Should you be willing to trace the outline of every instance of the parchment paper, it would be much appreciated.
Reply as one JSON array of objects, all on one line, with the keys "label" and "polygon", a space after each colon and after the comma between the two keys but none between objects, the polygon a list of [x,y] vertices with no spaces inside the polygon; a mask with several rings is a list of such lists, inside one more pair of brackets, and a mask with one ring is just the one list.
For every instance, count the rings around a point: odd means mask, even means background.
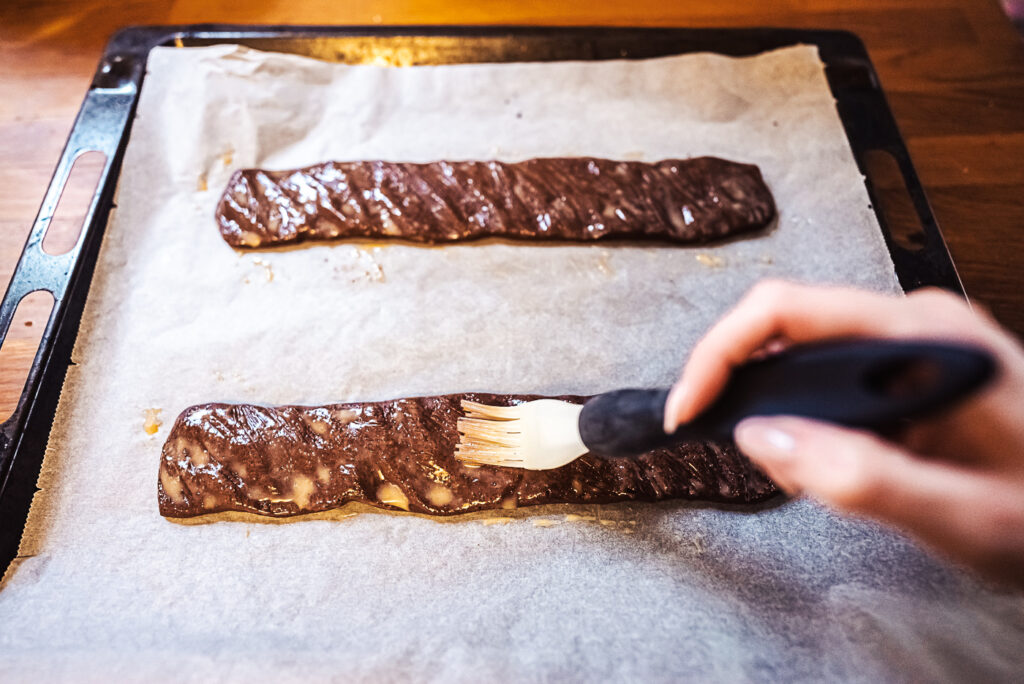
[{"label": "parchment paper", "polygon": [[[220,46],[153,51],[104,244],[21,550],[0,591],[0,677],[194,681],[259,679],[490,680],[878,680],[1009,679],[1021,672],[1024,613],[1021,600],[988,592],[894,534],[799,501],[746,509],[679,502],[598,507],[551,507],[444,522],[416,516],[372,513],[271,524],[238,521],[184,526],[159,517],[156,498],[158,455],[171,421],[187,405],[214,400],[278,403],[364,400],[459,391],[590,393],[625,385],[669,384],[698,335],[754,282],[770,275],[897,291],[897,283],[813,48],[797,47],[742,60],[702,55],[644,61],[397,68],[344,66]],[[255,253],[236,253],[221,241],[211,217],[230,171],[242,166],[295,167],[331,159],[437,160],[576,155],[652,160],[705,154],[759,164],[778,202],[781,217],[773,231],[712,248],[479,244],[439,248],[346,243]],[[143,430],[145,409],[162,409],[163,427],[152,437]]]}]

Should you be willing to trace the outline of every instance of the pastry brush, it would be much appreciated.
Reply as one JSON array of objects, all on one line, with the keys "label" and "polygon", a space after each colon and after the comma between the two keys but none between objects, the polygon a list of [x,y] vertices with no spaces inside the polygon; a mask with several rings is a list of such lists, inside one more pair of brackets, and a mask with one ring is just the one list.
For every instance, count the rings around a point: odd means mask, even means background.
[{"label": "pastry brush", "polygon": [[582,405],[548,398],[510,406],[492,406],[463,400],[464,417],[458,419],[459,440],[455,456],[468,464],[504,466],[538,470],[558,468],[589,452],[612,457],[627,457],[689,441],[731,440],[733,429],[742,419],[752,416],[795,415],[883,433],[909,420],[930,416],[953,405],[986,384],[995,373],[995,363],[988,351],[968,345],[922,341],[858,340],[799,346],[736,367],[720,396],[704,412],[669,435],[663,429],[664,410],[669,389],[623,389],[595,396]]}]

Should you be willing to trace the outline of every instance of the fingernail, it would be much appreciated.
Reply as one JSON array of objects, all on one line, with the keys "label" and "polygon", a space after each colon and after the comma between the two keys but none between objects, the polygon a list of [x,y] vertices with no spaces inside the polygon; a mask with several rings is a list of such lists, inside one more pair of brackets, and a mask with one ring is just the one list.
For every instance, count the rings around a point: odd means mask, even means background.
[{"label": "fingernail", "polygon": [[687,390],[685,383],[681,380],[671,390],[666,401],[663,426],[666,433],[671,434],[675,432],[681,422],[681,418],[679,414],[679,407],[684,400]]},{"label": "fingernail", "polygon": [[746,453],[752,453],[759,457],[765,457],[777,460],[789,458],[795,450],[796,440],[793,435],[773,425],[771,419],[757,418],[743,420],[736,428],[734,436],[740,449]]}]

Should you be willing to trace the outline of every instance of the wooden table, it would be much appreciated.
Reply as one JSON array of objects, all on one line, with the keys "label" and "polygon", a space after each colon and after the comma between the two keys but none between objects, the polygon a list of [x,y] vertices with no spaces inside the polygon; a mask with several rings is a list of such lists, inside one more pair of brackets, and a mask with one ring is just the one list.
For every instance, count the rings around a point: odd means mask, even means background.
[{"label": "wooden table", "polygon": [[[588,0],[502,2],[474,0],[267,0],[247,5],[226,0],[5,0],[0,10],[0,226],[0,282],[8,281],[107,37],[119,27],[136,24],[215,22],[305,24],[518,24],[649,26],[781,26],[848,29],[859,34],[867,45],[969,294],[1018,334],[1024,334],[1024,148],[1024,51],[1021,40],[994,0],[791,0],[768,3],[723,2],[718,0],[604,2]],[[22,307],[0,356],[0,418],[7,416],[15,403],[49,311],[47,297],[36,295],[39,300]]]}]

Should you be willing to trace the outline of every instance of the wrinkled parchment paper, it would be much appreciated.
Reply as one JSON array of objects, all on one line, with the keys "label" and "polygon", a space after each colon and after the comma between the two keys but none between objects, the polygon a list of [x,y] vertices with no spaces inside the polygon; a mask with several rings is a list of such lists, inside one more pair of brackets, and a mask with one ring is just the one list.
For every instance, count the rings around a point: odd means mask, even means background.
[{"label": "wrinkled parchment paper", "polygon": [[[185,526],[159,517],[156,496],[158,453],[174,417],[187,405],[214,400],[289,403],[365,400],[460,391],[590,393],[626,385],[668,384],[700,333],[754,282],[768,276],[850,283],[884,291],[899,289],[813,48],[797,47],[742,60],[703,55],[641,61],[394,68],[345,66],[222,46],[153,51],[111,218],[21,551],[0,592],[0,677],[195,681],[259,679],[492,680],[887,680],[998,679],[1020,674],[1024,618],[1021,600],[989,593],[893,534],[798,501],[753,508],[719,508],[688,502],[533,509],[448,521],[372,512],[271,524],[247,520]],[[238,166],[296,167],[326,160],[386,159],[414,161],[577,155],[653,160],[706,154],[759,164],[781,210],[772,231],[711,248],[479,244],[438,248],[347,243],[240,254],[222,243],[212,218],[219,191]],[[159,409],[163,426],[151,437],[144,430],[145,409]]]}]

